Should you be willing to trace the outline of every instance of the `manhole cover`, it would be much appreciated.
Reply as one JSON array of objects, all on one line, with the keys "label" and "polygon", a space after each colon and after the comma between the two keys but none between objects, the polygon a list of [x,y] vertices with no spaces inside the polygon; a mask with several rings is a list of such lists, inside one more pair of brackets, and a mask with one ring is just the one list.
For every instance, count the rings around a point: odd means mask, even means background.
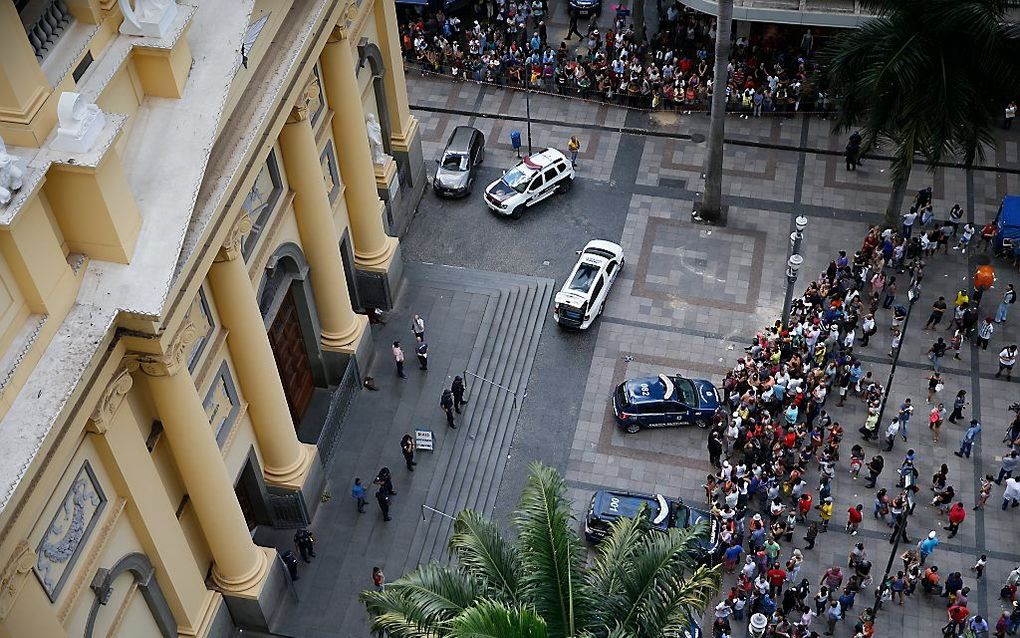
[{"label": "manhole cover", "polygon": [[706,141],[706,136],[702,134],[698,133],[692,133],[691,136],[691,141],[698,143],[702,143]]},{"label": "manhole cover", "polygon": [[701,258],[693,258],[693,263],[696,268],[706,268],[708,264],[707,259]]}]

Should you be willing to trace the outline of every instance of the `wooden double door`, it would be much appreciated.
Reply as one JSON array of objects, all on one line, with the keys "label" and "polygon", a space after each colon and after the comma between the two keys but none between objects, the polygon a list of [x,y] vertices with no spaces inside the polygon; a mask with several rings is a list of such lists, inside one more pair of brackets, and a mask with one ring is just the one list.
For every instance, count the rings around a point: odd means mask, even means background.
[{"label": "wooden double door", "polygon": [[314,389],[313,377],[298,318],[298,311],[294,299],[293,291],[289,290],[284,299],[269,331],[269,337],[295,428],[298,428],[312,398]]}]

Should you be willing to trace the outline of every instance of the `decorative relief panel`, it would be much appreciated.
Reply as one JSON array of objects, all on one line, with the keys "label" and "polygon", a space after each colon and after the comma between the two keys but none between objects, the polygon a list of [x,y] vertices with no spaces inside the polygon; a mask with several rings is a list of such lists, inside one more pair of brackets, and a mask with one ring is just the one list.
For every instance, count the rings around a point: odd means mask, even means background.
[{"label": "decorative relief panel", "polygon": [[107,500],[89,463],[86,460],[50,523],[36,551],[35,573],[51,601],[55,601],[69,576],[88,538],[99,519]]},{"label": "decorative relief panel", "polygon": [[242,209],[251,217],[252,229],[245,238],[242,247],[242,253],[246,260],[251,254],[277,202],[283,191],[282,179],[276,157],[275,150],[271,150],[260,170],[250,191],[242,205]]},{"label": "decorative relief panel", "polygon": [[227,439],[240,410],[240,403],[237,392],[227,363],[224,359],[207,393],[203,403],[218,444],[222,447]]}]

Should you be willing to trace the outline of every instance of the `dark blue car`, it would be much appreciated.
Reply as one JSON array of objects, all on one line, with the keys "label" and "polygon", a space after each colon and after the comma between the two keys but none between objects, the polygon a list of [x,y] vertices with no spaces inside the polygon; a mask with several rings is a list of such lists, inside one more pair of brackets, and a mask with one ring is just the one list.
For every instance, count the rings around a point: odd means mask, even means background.
[{"label": "dark blue car", "polygon": [[613,394],[613,411],[618,424],[629,433],[636,433],[642,428],[665,427],[693,424],[701,428],[709,427],[713,415],[720,406],[720,394],[710,381],[685,378],[681,376],[660,375],[656,377],[642,377],[627,380],[618,386]]},{"label": "dark blue car", "polygon": [[650,495],[618,490],[598,490],[593,495],[585,521],[584,532],[586,540],[591,543],[596,543],[607,537],[612,522],[621,517],[638,517],[643,505],[649,525],[653,528],[662,531],[672,528],[683,529],[694,525],[703,520],[709,521],[711,530],[708,538],[701,546],[705,559],[712,565],[719,557],[719,523],[708,511],[688,505],[681,498],[672,499],[659,494]]}]

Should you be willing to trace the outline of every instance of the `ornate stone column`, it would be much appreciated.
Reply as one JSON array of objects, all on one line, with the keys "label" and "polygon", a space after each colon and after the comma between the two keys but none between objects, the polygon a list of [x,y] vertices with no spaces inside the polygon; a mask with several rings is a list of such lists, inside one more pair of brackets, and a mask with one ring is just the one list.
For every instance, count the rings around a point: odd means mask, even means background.
[{"label": "ornate stone column", "polygon": [[302,445],[297,437],[278,370],[255,294],[241,255],[241,238],[251,230],[250,216],[243,212],[232,227],[209,273],[209,277],[220,319],[228,331],[227,341],[241,387],[248,404],[248,409],[262,456],[262,465],[267,481],[273,484],[299,488],[315,456],[315,447]]},{"label": "ornate stone column", "polygon": [[244,592],[260,585],[267,573],[268,563],[266,554],[254,544],[235,494],[233,482],[228,473],[200,398],[187,367],[187,354],[196,337],[196,331],[190,322],[183,325],[162,355],[142,355],[138,360],[147,380],[149,389],[179,471],[214,561],[213,578],[218,586],[228,592]]},{"label": "ornate stone column", "polygon": [[347,287],[339,246],[339,242],[313,132],[308,117],[309,87],[299,98],[279,137],[283,160],[291,187],[295,192],[294,206],[302,245],[311,267],[313,288],[322,331],[321,340],[323,346],[334,350],[355,351],[367,325],[367,317],[354,314]]},{"label": "ornate stone column", "polygon": [[86,427],[101,458],[119,493],[129,498],[128,514],[136,523],[135,528],[146,554],[157,568],[157,578],[162,581],[162,589],[179,627],[185,631],[198,630],[210,606],[214,603],[214,593],[205,588],[204,579],[182,530],[175,517],[175,504],[171,503],[142,435],[129,408],[119,414],[120,407],[134,384],[130,369],[121,368],[116,371],[101,395]]},{"label": "ornate stone column", "polygon": [[321,56],[321,60],[327,100],[334,114],[332,122],[333,134],[336,142],[339,167],[346,188],[345,194],[350,220],[356,264],[360,267],[381,267],[393,258],[398,244],[397,239],[385,235],[382,216],[384,205],[378,196],[373,159],[370,148],[356,72],[356,63],[346,29],[334,27]]}]

